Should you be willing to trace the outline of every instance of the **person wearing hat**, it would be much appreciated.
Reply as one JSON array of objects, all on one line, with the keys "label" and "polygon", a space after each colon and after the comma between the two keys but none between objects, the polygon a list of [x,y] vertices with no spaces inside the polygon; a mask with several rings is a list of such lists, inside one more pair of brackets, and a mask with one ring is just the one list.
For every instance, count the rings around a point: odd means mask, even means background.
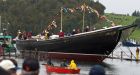
[{"label": "person wearing hat", "polygon": [[103,67],[100,65],[94,65],[90,70],[89,75],[105,75],[105,72],[104,67]]},{"label": "person wearing hat", "polygon": [[9,72],[5,70],[1,67],[0,68],[0,75],[11,75]]},{"label": "person wearing hat", "polygon": [[16,67],[12,61],[7,59],[3,60],[0,62],[0,67],[7,71],[8,72],[12,75],[16,75]]},{"label": "person wearing hat", "polygon": [[22,65],[22,70],[21,75],[39,75],[39,68],[40,70],[39,61],[36,59],[32,58],[28,58],[26,59],[25,59]]},{"label": "person wearing hat", "polygon": [[68,64],[66,63],[66,59],[63,59],[63,60],[60,64],[61,67],[68,67]]},{"label": "person wearing hat", "polygon": [[71,69],[75,69],[76,71],[77,67],[77,66],[75,62],[73,61],[75,60],[71,60],[69,67]]}]

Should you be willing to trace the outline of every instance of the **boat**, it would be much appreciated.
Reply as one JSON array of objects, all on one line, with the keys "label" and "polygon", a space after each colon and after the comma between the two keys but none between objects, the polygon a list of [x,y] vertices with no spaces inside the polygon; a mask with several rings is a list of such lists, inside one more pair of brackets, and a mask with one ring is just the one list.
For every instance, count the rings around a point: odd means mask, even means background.
[{"label": "boat", "polygon": [[62,67],[56,66],[52,66],[45,64],[46,69],[47,73],[52,73],[65,74],[80,74],[80,69],[79,68],[75,70],[76,69],[70,69],[67,67]]},{"label": "boat", "polygon": [[15,52],[16,50],[13,43],[12,36],[8,35],[0,35],[0,44],[3,48],[5,52]]},{"label": "boat", "polygon": [[22,50],[33,51],[36,49],[39,51],[43,51],[46,52],[46,53],[48,58],[57,59],[65,59],[69,60],[73,59],[77,61],[89,61],[102,62],[115,48],[119,41],[121,41],[125,39],[133,32],[137,25],[129,25],[125,26],[119,25],[117,26],[110,27],[108,28],[102,29],[86,32],[81,33],[69,36],[68,36],[61,38],[54,39],[42,40],[35,39],[23,40],[16,40],[16,45],[18,50]]},{"label": "boat", "polygon": [[[85,61],[101,62],[113,51],[120,40],[122,38],[123,38],[122,40],[126,38],[130,35],[137,25],[130,25],[124,26],[120,25],[114,26],[114,25],[110,27],[105,27],[101,29],[99,29],[92,31],[84,32],[85,26],[84,22],[85,18],[85,11],[83,11],[83,18],[82,33],[75,34],[70,36],[66,36],[62,38],[56,37],[58,38],[49,39],[45,40],[37,39],[19,40],[16,40],[16,46],[18,50],[22,51],[38,51],[40,55],[38,56],[43,57],[45,57],[53,59],[59,59],[59,60],[63,59],[72,60],[72,59],[78,61],[82,61],[87,62]],[[60,29],[62,32],[63,28],[63,11],[63,7],[61,7],[61,25]],[[93,10],[92,7],[91,9]],[[32,52],[28,52],[30,53]]]},{"label": "boat", "polygon": [[136,47],[140,46],[140,44],[138,44],[138,43],[131,40],[124,40],[123,42],[122,40],[122,44],[123,46],[132,47]]}]

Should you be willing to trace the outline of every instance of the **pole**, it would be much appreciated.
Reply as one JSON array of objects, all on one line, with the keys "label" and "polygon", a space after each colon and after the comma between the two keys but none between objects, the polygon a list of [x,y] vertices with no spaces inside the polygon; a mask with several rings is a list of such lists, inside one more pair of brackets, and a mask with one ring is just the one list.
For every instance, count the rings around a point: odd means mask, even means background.
[{"label": "pole", "polygon": [[132,62],[132,55],[133,55],[131,51],[131,56],[130,57]]},{"label": "pole", "polygon": [[1,15],[0,18],[0,34],[2,32],[1,23]]},{"label": "pole", "polygon": [[112,53],[112,60],[113,58],[113,51]]},{"label": "pole", "polygon": [[123,58],[123,51],[121,51],[121,62]]},{"label": "pole", "polygon": [[63,7],[61,7],[61,30],[60,28],[61,32],[63,30],[62,26],[63,28],[62,24],[63,26],[63,20],[62,22],[63,16]]},{"label": "pole", "polygon": [[85,20],[85,4],[84,2],[83,14],[83,21],[82,32],[84,32],[84,28]]},{"label": "pole", "polygon": [[5,29],[7,25],[6,24],[6,5],[7,7],[6,2],[8,0],[3,0],[4,6],[3,4],[4,8],[4,24],[6,25],[2,25],[2,29],[4,27]]}]

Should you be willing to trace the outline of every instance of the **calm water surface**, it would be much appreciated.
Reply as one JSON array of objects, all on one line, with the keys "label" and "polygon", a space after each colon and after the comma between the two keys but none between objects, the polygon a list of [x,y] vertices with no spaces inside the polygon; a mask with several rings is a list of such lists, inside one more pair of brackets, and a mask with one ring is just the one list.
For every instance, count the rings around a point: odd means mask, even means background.
[{"label": "calm water surface", "polygon": [[[107,58],[102,62],[104,63],[99,64],[105,67],[106,73],[108,75],[140,75],[140,60],[139,62],[133,61],[123,60],[117,59],[113,59]],[[113,56],[116,57],[120,58],[121,53],[122,49],[124,51],[123,54],[123,58],[130,58],[130,49],[134,55],[133,58],[134,60],[135,58],[136,52],[136,48],[134,47],[128,47],[130,48],[126,47],[121,47],[123,46],[116,48],[114,51]],[[98,64],[100,63],[95,63],[91,62],[89,63],[83,63],[85,64],[81,63],[76,63],[79,65],[77,66],[81,68],[80,74],[78,75],[88,75],[90,69],[93,65]],[[48,75],[46,74],[46,70],[45,67],[42,65],[41,64],[46,62],[44,61],[40,61],[40,65],[41,67],[40,71],[40,75]],[[18,59],[16,60],[18,61],[20,68],[23,61],[22,59]],[[53,75],[71,75],[69,74],[50,74]],[[54,62],[55,65],[59,65],[59,62]],[[19,72],[22,70],[17,71]],[[111,54],[110,56],[112,56]]]}]

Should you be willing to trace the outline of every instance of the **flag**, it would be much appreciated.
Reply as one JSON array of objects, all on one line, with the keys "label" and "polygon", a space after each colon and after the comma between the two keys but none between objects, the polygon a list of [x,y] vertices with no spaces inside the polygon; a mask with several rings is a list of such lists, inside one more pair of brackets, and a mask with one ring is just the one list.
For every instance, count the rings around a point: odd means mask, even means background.
[{"label": "flag", "polygon": [[115,24],[112,20],[111,22],[111,25],[114,26],[115,26]]},{"label": "flag", "polygon": [[103,20],[107,20],[106,16],[102,15],[104,16],[100,16],[100,19]]},{"label": "flag", "polygon": [[86,6],[85,3],[81,6],[82,11],[85,11]]},{"label": "flag", "polygon": [[54,19],[52,22],[52,25],[56,28],[57,27],[56,22]]},{"label": "flag", "polygon": [[72,14],[75,10],[74,9],[70,9],[69,7],[69,10]]},{"label": "flag", "polygon": [[66,13],[68,12],[67,8],[63,8],[63,12],[67,12]]},{"label": "flag", "polygon": [[90,7],[88,7],[92,12],[96,13],[97,16],[100,17],[100,15],[98,11],[97,10]]},{"label": "flag", "polygon": [[93,9],[93,10],[99,18],[99,16],[100,16],[97,10]]}]

